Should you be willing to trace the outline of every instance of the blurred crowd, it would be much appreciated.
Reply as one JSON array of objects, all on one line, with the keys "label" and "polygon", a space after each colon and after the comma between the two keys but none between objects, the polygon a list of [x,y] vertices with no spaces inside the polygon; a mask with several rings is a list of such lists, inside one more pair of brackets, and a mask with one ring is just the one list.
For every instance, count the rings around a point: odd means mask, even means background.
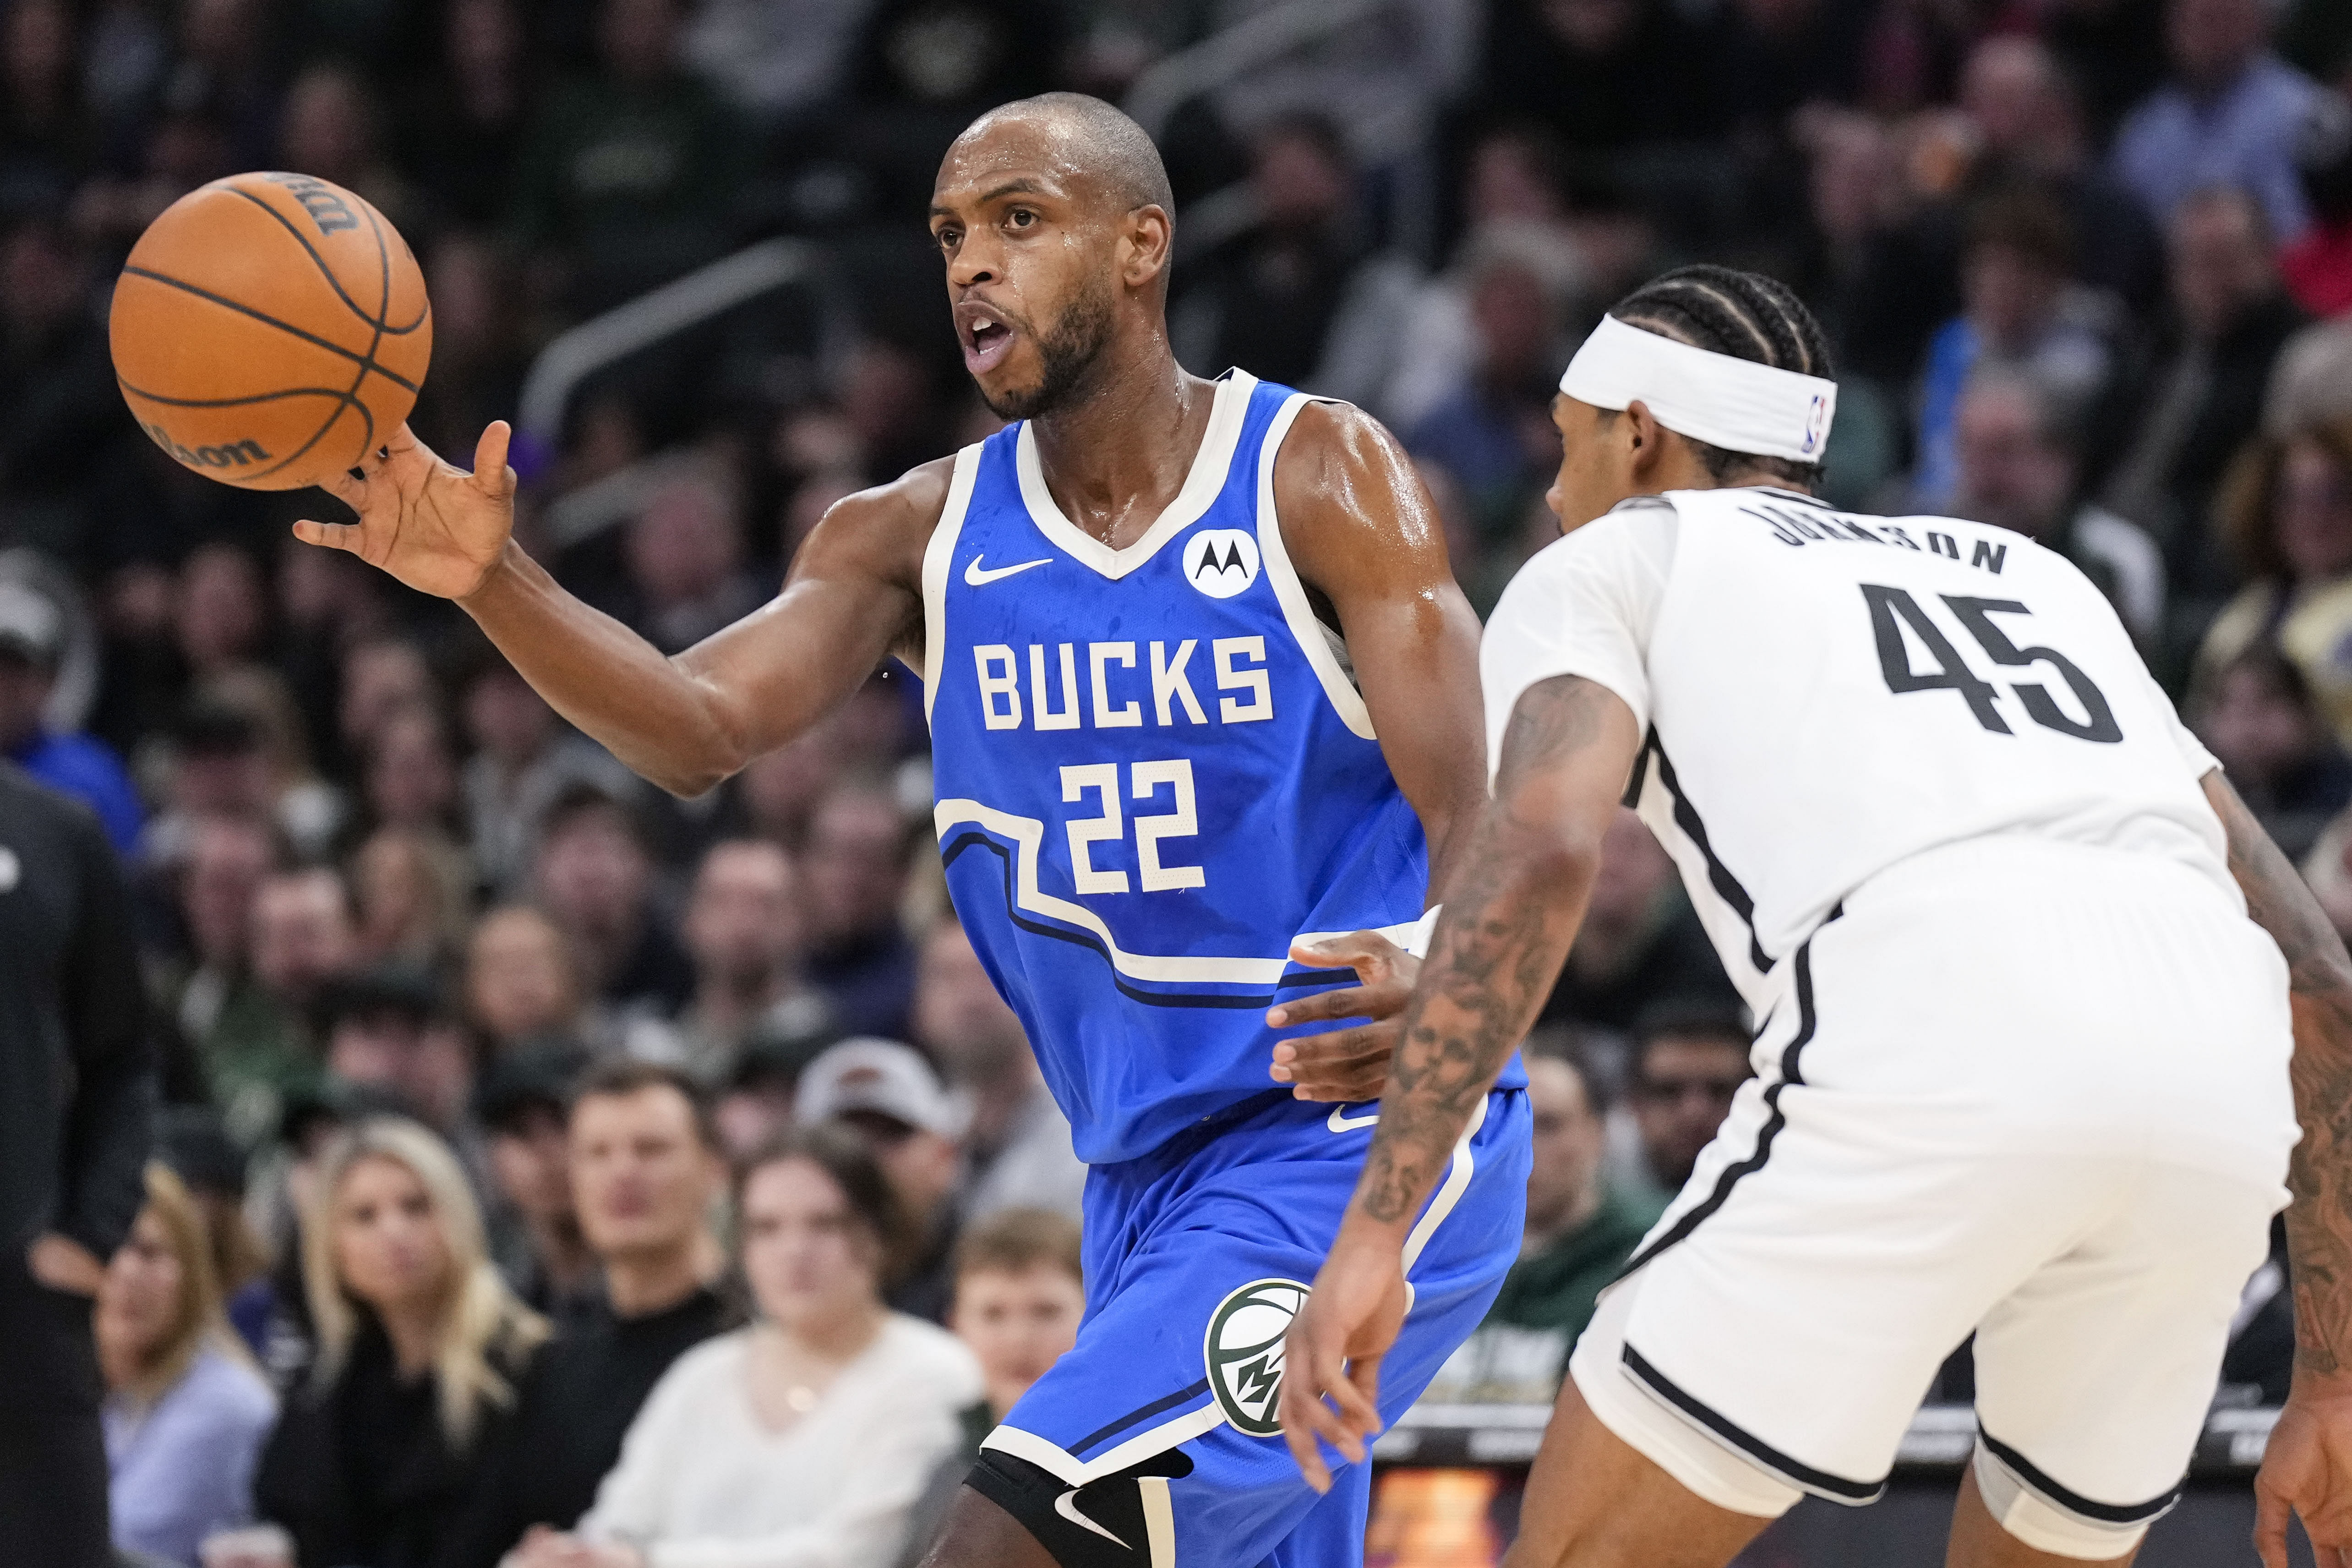
[{"label": "blurred crowd", "polygon": [[[2066,553],[2098,581],[2238,787],[2352,931],[2352,11],[2336,0],[1392,0],[1229,76],[1189,72],[1192,47],[1299,0],[9,0],[0,11],[0,752],[94,809],[125,867],[167,1100],[143,1210],[97,1302],[119,1544],[158,1563],[386,1568],[776,1563],[881,1568],[923,1534],[978,1436],[1076,1331],[1081,1169],[1021,1033],[945,904],[918,683],[894,666],[815,732],[696,800],[660,795],[564,723],[455,610],[287,536],[292,518],[344,516],[326,497],[239,492],[181,469],[132,426],[105,358],[108,285],[142,226],[198,183],[257,166],[323,175],[374,201],[425,262],[436,351],[414,426],[456,462],[517,402],[533,355],[571,327],[761,238],[799,237],[824,259],[814,285],[737,307],[592,374],[520,446],[521,538],[572,590],[673,652],[761,604],[829,503],[994,428],[961,377],[921,216],[939,154],[978,110],[1056,86],[1129,99],[1165,148],[1180,210],[1171,330],[1192,371],[1247,370],[1364,405],[1397,430],[1441,507],[1459,578],[1481,610],[1551,532],[1549,394],[1572,347],[1609,301],[1666,264],[1704,258],[1765,269],[1798,287],[1832,331],[1843,390],[1823,486],[1838,504],[1997,522]],[[1629,812],[1529,1054],[1539,1149],[1523,1264],[1431,1398],[1548,1399],[1595,1292],[1685,1176],[1747,1073],[1745,1021],[1662,852]],[[2228,1379],[2276,1399],[2292,1338],[2276,1265],[2250,1285]]]}]

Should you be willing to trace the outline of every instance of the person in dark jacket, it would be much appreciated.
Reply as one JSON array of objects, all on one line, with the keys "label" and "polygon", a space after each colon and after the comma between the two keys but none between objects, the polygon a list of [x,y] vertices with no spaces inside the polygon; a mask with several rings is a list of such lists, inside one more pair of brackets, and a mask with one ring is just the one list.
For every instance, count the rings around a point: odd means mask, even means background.
[{"label": "person in dark jacket", "polygon": [[92,1342],[90,1299],[143,1202],[143,1174],[158,1086],[125,890],[104,830],[88,808],[0,761],[0,1231],[8,1245],[0,1253],[0,1537],[10,1563],[26,1568],[104,1568],[111,1563],[100,1408],[104,1392]]},{"label": "person in dark jacket", "polygon": [[476,1499],[485,1453],[512,1419],[517,1390],[548,1328],[512,1295],[488,1260],[480,1217],[458,1161],[433,1132],[401,1118],[376,1118],[343,1133],[323,1156],[301,1240],[305,1288],[318,1331],[314,1362],[294,1383],[255,1480],[256,1511],[292,1537],[292,1568],[431,1568],[448,1558],[457,1522]]}]

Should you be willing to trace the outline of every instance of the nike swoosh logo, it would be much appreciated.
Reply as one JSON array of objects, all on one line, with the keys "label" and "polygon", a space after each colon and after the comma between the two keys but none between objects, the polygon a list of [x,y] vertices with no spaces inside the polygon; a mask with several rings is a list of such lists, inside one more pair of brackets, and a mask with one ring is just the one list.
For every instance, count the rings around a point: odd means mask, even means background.
[{"label": "nike swoosh logo", "polygon": [[1073,1489],[1059,1495],[1055,1501],[1055,1511],[1066,1520],[1111,1542],[1126,1550],[1133,1551],[1123,1540],[1077,1510],[1075,1500],[1077,1495],[1077,1489]]},{"label": "nike swoosh logo", "polygon": [[1327,1121],[1328,1130],[1335,1133],[1349,1131],[1376,1124],[1381,1118],[1376,1109],[1370,1114],[1349,1118],[1345,1114],[1347,1107],[1343,1105],[1334,1109]]},{"label": "nike swoosh logo", "polygon": [[1043,558],[992,570],[982,568],[982,557],[977,556],[968,564],[963,579],[970,586],[980,587],[1037,566],[1051,563],[1053,558]]}]

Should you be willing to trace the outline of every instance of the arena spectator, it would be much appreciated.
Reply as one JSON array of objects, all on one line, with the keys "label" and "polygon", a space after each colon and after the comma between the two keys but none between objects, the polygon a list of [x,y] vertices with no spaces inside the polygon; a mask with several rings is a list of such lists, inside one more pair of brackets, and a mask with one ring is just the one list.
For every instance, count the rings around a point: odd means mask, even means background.
[{"label": "arena spectator", "polygon": [[2172,583],[2214,604],[2227,593],[2230,573],[2204,524],[2226,464],[2257,427],[2263,392],[2282,347],[2304,319],[2282,289],[2266,223],[2256,201],[2240,189],[2210,188],[2189,195],[2177,209],[2168,230],[2170,310],[2126,429],[2131,434],[2104,487],[2105,505],[2147,529],[2163,543]]},{"label": "arena spectator", "polygon": [[877,784],[845,784],[825,794],[813,814],[803,862],[808,888],[811,942],[804,967],[808,981],[830,1001],[836,1025],[847,1033],[901,1037],[908,1032],[908,1004],[914,982],[915,954],[899,914],[906,889],[909,832],[894,796]]},{"label": "arena spectator", "polygon": [[145,815],[135,788],[117,754],[103,742],[84,733],[57,731],[49,722],[48,709],[65,649],[67,627],[64,613],[51,597],[23,583],[0,580],[0,753],[42,783],[82,800],[97,813],[119,855],[130,855],[136,847]]},{"label": "arena spectator", "polygon": [[714,1086],[727,1079],[744,1041],[753,1030],[803,1035],[825,1026],[830,1006],[802,979],[800,956],[805,945],[798,870],[782,849],[768,840],[723,839],[703,853],[680,931],[697,974],[693,997],[673,1022],[678,1061],[701,1080]]},{"label": "arena spectator", "polygon": [[364,1563],[373,1568],[433,1568],[453,1546],[458,1522],[483,1486],[482,1462],[516,1418],[517,1389],[548,1334],[545,1322],[514,1299],[488,1260],[480,1215],[456,1159],[435,1135],[411,1121],[377,1118],[343,1133],[322,1157],[314,1200],[302,1226],[302,1274],[318,1342],[315,1359],[289,1388],[283,1414],[265,1449],[254,1489],[257,1512],[293,1536],[292,1568]]},{"label": "arena spectator", "polygon": [[12,543],[26,543],[76,564],[110,562],[115,542],[99,532],[107,463],[121,459],[131,435],[112,384],[102,323],[91,307],[89,258],[68,228],[35,207],[9,207],[0,232],[0,473],[7,492],[0,507]]},{"label": "arena spectator", "polygon": [[1487,229],[1467,241],[1460,263],[1475,345],[1475,359],[1465,376],[1405,432],[1405,444],[1417,460],[1435,461],[1461,483],[1479,532],[1489,537],[1507,530],[1532,494],[1539,492],[1557,468],[1558,436],[1549,415],[1561,363],[1560,328],[1569,300],[1556,237],[1524,225]]},{"label": "arena spectator", "polygon": [[685,470],[655,489],[625,530],[624,546],[634,599],[625,618],[666,653],[681,651],[754,610],[768,595],[743,564],[744,540],[734,500],[726,488],[709,475]]},{"label": "arena spectator", "polygon": [[747,143],[725,106],[678,59],[683,6],[676,0],[602,0],[595,14],[596,73],[557,89],[533,120],[513,182],[515,232],[568,310],[583,314],[601,310],[720,255],[730,234],[730,199],[742,170]]},{"label": "arena spectator", "polygon": [[699,1087],[672,1068],[624,1059],[601,1063],[582,1079],[567,1126],[573,1194],[581,1230],[604,1275],[606,1300],[541,1354],[523,1384],[509,1439],[486,1460],[483,1487],[448,1564],[453,1568],[493,1568],[534,1529],[569,1532],[594,1500],[599,1485],[619,1459],[625,1433],[654,1386],[681,1354],[725,1328],[730,1310],[715,1287],[727,1260],[708,1225],[713,1204],[724,1193],[726,1173]]},{"label": "arena spectator", "polygon": [[439,695],[429,665],[417,644],[399,636],[383,636],[353,645],[342,655],[337,711],[338,738],[346,776],[362,763],[373,748],[379,731],[394,716],[416,708],[436,709]]},{"label": "arena spectator", "polygon": [[693,990],[693,968],[654,910],[656,864],[645,826],[627,805],[591,784],[571,785],[552,802],[541,823],[533,875],[544,906],[586,972],[589,994],[617,1006],[637,1005],[667,1016],[687,1003]]},{"label": "arena spectator", "polygon": [[602,1293],[597,1261],[581,1227],[571,1179],[567,1107],[572,1087],[592,1060],[584,1047],[562,1038],[545,1038],[516,1047],[490,1058],[477,1085],[473,1111],[484,1135],[488,1166],[497,1202],[492,1216],[493,1257],[519,1298],[562,1328],[591,1317]]},{"label": "arena spectator", "polygon": [[639,780],[608,752],[572,730],[499,655],[489,654],[464,685],[460,700],[464,729],[473,751],[460,775],[469,847],[480,882],[501,897],[515,898],[525,892],[537,835],[548,808],[572,784],[593,784],[616,801],[630,803],[641,789]]},{"label": "arena spectator", "polygon": [[277,1400],[226,1319],[205,1216],[177,1176],[162,1163],[150,1163],[144,1175],[146,1202],[127,1239],[110,1261],[97,1297],[93,1326],[99,1363],[108,1390],[104,1414],[111,1528],[116,1546],[185,1568],[198,1568],[198,1549],[208,1535],[251,1521],[253,1480],[261,1448],[278,1417]]},{"label": "arena spectator", "polygon": [[2086,135],[2075,88],[2046,43],[2028,34],[1999,33],[1978,43],[1969,54],[1958,86],[1958,103],[1980,145],[1969,182],[1980,190],[2017,177],[2040,181],[2066,210],[2078,240],[2075,273],[2086,284],[2112,291],[2138,310],[2152,307],[2161,286],[2165,259],[2159,234],[2136,195],[2096,161]]},{"label": "arena spectator", "polygon": [[2260,198],[2273,232],[2284,242],[2299,237],[2309,220],[2309,208],[2295,176],[2293,158],[2296,139],[2318,96],[2316,84],[2269,51],[2270,9],[2262,0],[2168,0],[2166,30],[2174,79],[2135,109],[2117,132],[2113,155],[2115,168],[2160,222],[2168,222],[2181,202],[2201,187],[2223,184],[2245,188]]},{"label": "arena spectator", "polygon": [[472,1090],[472,1068],[464,1037],[442,1006],[436,984],[427,973],[385,963],[325,983],[315,1006],[318,1031],[324,1043],[326,1068],[332,1081],[384,1095],[445,1138],[455,1139],[460,1131]]},{"label": "arena spectator", "polygon": [[443,832],[455,822],[457,799],[457,766],[442,721],[435,708],[421,704],[404,707],[385,716],[376,727],[365,750],[363,781],[365,805],[374,826]]},{"label": "arena spectator", "polygon": [[229,1138],[221,1114],[207,1103],[165,1105],[157,1117],[155,1157],[182,1182],[202,1219],[214,1276],[229,1324],[250,1352],[258,1356],[264,1344],[268,1318],[278,1303],[268,1278],[271,1258],[243,1212],[248,1190],[247,1152]]},{"label": "arena spectator", "polygon": [[368,85],[356,70],[341,64],[323,61],[307,66],[287,87],[281,107],[278,131],[280,166],[325,179],[363,196],[402,231],[415,232],[417,214],[406,179],[383,154],[382,110]]},{"label": "arena spectator", "polygon": [[799,1079],[808,1065],[840,1038],[827,1026],[803,1032],[760,1027],[749,1033],[714,1100],[713,1118],[730,1162],[740,1163],[793,1126]]},{"label": "arena spectator", "polygon": [[1664,1209],[1657,1196],[1622,1193],[1601,1174],[1610,1106],[1591,1068],[1559,1043],[1538,1037],[1523,1051],[1533,1121],[1533,1152],[1521,1252],[1479,1329],[1451,1357],[1427,1398],[1547,1405],[1557,1394],[1570,1350],[1593,1314],[1599,1292],[1612,1281]]},{"label": "arena spectator", "polygon": [[965,1234],[957,1249],[954,1298],[949,1326],[977,1359],[984,1394],[959,1413],[960,1442],[939,1461],[912,1513],[898,1568],[918,1568],[989,1433],[1005,1418],[1024,1394],[1073,1347],[1086,1306],[1081,1234],[1077,1224],[1063,1213],[1010,1207],[977,1223]]},{"label": "arena spectator", "polygon": [[1188,267],[1181,276],[1170,328],[1181,360],[1209,375],[1240,364],[1260,377],[1360,403],[1373,402],[1396,369],[1394,323],[1411,308],[1412,272],[1372,253],[1354,228],[1352,167],[1344,137],[1328,119],[1303,111],[1270,121],[1254,135],[1250,183],[1257,222],[1253,228]]},{"label": "arena spectator", "polygon": [[161,991],[183,1036],[194,1047],[214,1094],[225,1102],[234,1095],[247,1042],[257,1033],[277,1036],[282,1024],[251,970],[257,897],[275,868],[276,846],[266,824],[249,817],[212,816],[190,823],[184,855],[177,867],[176,910],[184,961],[168,964]]},{"label": "arena spectator", "polygon": [[418,177],[421,199],[437,212],[465,225],[487,228],[508,218],[513,173],[519,162],[530,101],[531,58],[521,15],[513,0],[459,0],[445,9],[440,65],[419,88],[402,95],[407,109],[398,128],[404,160]]},{"label": "arena spectator", "polygon": [[268,627],[268,596],[254,557],[231,543],[204,544],[191,553],[181,568],[175,606],[175,632],[179,649],[192,674],[200,679],[241,667],[256,658]]},{"label": "arena spectator", "polygon": [[164,747],[164,789],[161,809],[148,820],[134,863],[152,868],[173,867],[185,855],[194,821],[207,816],[248,818],[285,825],[277,818],[278,795],[271,763],[258,725],[248,714],[220,703],[198,700],[188,704],[173,721]]},{"label": "arena spectator", "polygon": [[887,1173],[912,1227],[911,1253],[889,1281],[887,1298],[892,1308],[939,1322],[944,1320],[951,1297],[953,1251],[961,1223],[956,1195],[961,1165],[956,1110],[929,1063],[911,1047],[893,1040],[858,1037],[832,1047],[810,1063],[799,1080],[795,1100],[795,1121],[807,1127],[839,1120],[866,1138]]},{"label": "arena spectator", "polygon": [[[683,1354],[649,1396],[577,1535],[586,1542],[621,1546],[638,1563],[808,1563],[814,1568],[887,1568],[904,1544],[909,1511],[925,1478],[957,1440],[957,1413],[983,1390],[972,1352],[938,1327],[884,1307],[881,1291],[913,1239],[891,1184],[863,1141],[843,1129],[818,1127],[794,1132],[748,1163],[738,1181],[740,1267],[759,1312],[755,1324],[706,1342]],[[572,1562],[562,1536],[529,1538],[517,1554],[517,1568],[563,1568]]]},{"label": "arena spectator", "polygon": [[2300,670],[2273,648],[2258,644],[2221,668],[2194,695],[2189,716],[2192,728],[2226,770],[2233,784],[2286,855],[2299,860],[2309,851],[2330,819],[2352,801],[2352,761],[2318,710]]},{"label": "arena spectator", "polygon": [[1676,879],[1674,864],[1641,819],[1630,809],[1619,811],[1603,840],[1601,867],[1593,885],[1587,914],[1543,1016],[1545,1023],[1579,1023],[1622,1031],[1631,1029],[1642,1009],[1664,997],[1712,999],[1729,1008],[1737,997]]},{"label": "arena spectator", "polygon": [[384,826],[369,835],[352,855],[351,875],[361,952],[368,961],[398,963],[438,973],[452,963],[464,945],[472,889],[464,855],[437,826]]},{"label": "arena spectator", "polygon": [[1076,1218],[1087,1170],[1074,1153],[1070,1126],[1049,1093],[1019,1019],[997,992],[961,926],[950,918],[935,925],[921,948],[913,1012],[918,1039],[941,1067],[958,1104],[965,1165],[961,1183],[963,1213],[973,1222],[1003,1208],[1045,1209]]},{"label": "arena spectator", "polygon": [[2208,679],[2248,648],[2268,642],[2299,668],[2340,741],[2352,740],[2352,411],[2331,421],[2304,427],[2284,437],[2264,437],[2240,456],[2224,482],[2215,513],[2226,545],[2247,582],[2209,629],[2198,657],[2198,679]]},{"label": "arena spectator", "polygon": [[[341,874],[326,867],[273,872],[263,879],[251,898],[251,986],[244,994],[234,993],[196,1038],[232,1137],[250,1146],[275,1124],[289,1096],[316,1087],[324,1062],[310,1015],[322,987],[360,963],[358,934],[349,886]],[[181,1003],[184,1027],[192,1021],[193,985]]]},{"label": "arena spectator", "polygon": [[493,908],[476,923],[468,941],[464,975],[465,1007],[468,1020],[496,1057],[526,1043],[546,1037],[582,1037],[590,1024],[572,950],[564,935],[547,916],[529,905]]},{"label": "arena spectator", "polygon": [[2036,184],[2015,184],[1979,197],[1969,216],[1961,259],[1963,312],[1938,331],[1930,343],[1922,387],[1912,506],[1929,512],[1948,508],[1957,482],[1956,420],[1960,393],[1980,365],[2028,370],[2059,400],[2066,418],[2089,420],[2109,393],[2118,359],[2119,310],[2114,298],[2083,287],[2073,276],[2077,243],[2070,220],[2052,195]]},{"label": "arena spectator", "polygon": [[2081,435],[2079,426],[2069,421],[2062,400],[2026,372],[1987,366],[1972,374],[1959,400],[1955,419],[1957,484],[1951,501],[1952,514],[2014,531],[2067,557],[2101,588],[2143,649],[2154,647],[2163,626],[2167,584],[2162,554],[2146,531],[2103,508],[2081,500]]},{"label": "arena spectator", "polygon": [[[1633,1116],[1640,1133],[1642,1169],[1634,1174],[1648,1181],[1651,1195],[1671,1197],[1688,1181],[1700,1152],[1714,1139],[1740,1086],[1751,1077],[1749,1033],[1736,1013],[1663,1005],[1636,1026],[1631,1085]],[[1629,1181],[1629,1197],[1637,1190]]]}]

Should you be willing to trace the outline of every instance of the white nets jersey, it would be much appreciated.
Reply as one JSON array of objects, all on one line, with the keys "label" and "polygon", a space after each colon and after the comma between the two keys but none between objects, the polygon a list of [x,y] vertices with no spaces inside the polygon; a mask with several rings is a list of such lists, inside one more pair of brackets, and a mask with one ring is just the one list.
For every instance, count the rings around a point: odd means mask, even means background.
[{"label": "white nets jersey", "polygon": [[1753,487],[1631,500],[1538,553],[1508,587],[1488,626],[1481,657],[1492,757],[1498,757],[1512,706],[1532,683],[1568,673],[1602,683],[1626,701],[1647,736],[1626,795],[1672,855],[1731,976],[1759,1011],[1774,989],[1774,969],[1858,888],[1879,872],[1930,849],[2000,836],[2109,847],[2187,863],[2243,910],[2226,864],[2224,834],[2198,782],[2215,763],[2183,727],[2102,593],[2064,558],[2008,531],[1949,519],[1852,516],[1793,492]]}]

